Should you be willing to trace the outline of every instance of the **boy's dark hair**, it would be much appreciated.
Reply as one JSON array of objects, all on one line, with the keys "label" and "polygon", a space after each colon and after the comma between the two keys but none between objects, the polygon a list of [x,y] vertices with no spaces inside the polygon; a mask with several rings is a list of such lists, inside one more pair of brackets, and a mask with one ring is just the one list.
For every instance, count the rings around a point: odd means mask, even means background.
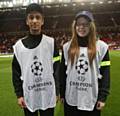
[{"label": "boy's dark hair", "polygon": [[26,9],[26,16],[30,13],[34,11],[36,11],[43,15],[43,13],[42,9],[40,5],[36,3],[32,3],[31,5],[30,3]]}]

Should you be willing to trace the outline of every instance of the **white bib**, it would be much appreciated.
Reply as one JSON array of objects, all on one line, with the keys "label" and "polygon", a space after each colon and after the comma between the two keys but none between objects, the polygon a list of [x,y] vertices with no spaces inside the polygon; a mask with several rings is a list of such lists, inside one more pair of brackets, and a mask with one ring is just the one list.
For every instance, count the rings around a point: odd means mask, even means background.
[{"label": "white bib", "polygon": [[28,109],[32,112],[33,112],[40,109],[45,110],[48,108],[50,108],[55,107],[56,103],[55,86],[55,84],[53,74],[53,62],[54,44],[54,40],[51,38],[44,35],[43,36],[43,37],[40,44],[35,48],[33,49],[29,49],[25,48],[20,39],[15,45],[14,48],[14,52],[18,61],[20,65],[22,74],[21,78],[23,81],[23,89],[25,102],[27,106]]},{"label": "white bib", "polygon": [[[97,60],[95,59],[94,59],[92,64],[90,67],[89,63],[87,47],[80,47],[80,54],[78,60],[74,62],[72,69],[71,66],[70,62],[68,62],[68,50],[70,43],[66,43],[63,48],[64,48],[64,52],[65,62],[67,66],[67,70],[66,72],[67,76],[66,85],[66,91],[65,95],[66,101],[69,105],[73,106],[77,106],[78,109],[83,110],[91,111],[93,110],[97,100],[98,96],[98,80],[100,73],[98,70],[99,70],[99,67],[97,67],[99,63],[102,59],[103,58],[99,59],[98,60],[98,55],[97,58],[96,56]],[[103,52],[99,52],[102,54],[102,58],[104,56],[106,51],[107,51],[107,47],[104,47],[104,53]],[[101,44],[97,46],[102,46],[101,41],[98,42],[101,42],[96,44]],[[101,48],[103,48],[103,47],[97,49],[97,50],[101,51]]]}]

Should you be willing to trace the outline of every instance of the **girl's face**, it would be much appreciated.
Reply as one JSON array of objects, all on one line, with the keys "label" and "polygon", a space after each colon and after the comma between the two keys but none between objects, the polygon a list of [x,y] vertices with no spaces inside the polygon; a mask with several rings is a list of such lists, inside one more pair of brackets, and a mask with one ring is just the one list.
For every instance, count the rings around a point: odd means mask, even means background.
[{"label": "girl's face", "polygon": [[40,34],[41,32],[41,28],[44,23],[43,17],[40,13],[35,11],[36,12],[33,12],[29,13],[26,20],[26,23],[29,27],[31,35],[32,34],[37,35],[35,34]]},{"label": "girl's face", "polygon": [[89,34],[90,28],[89,30],[90,24],[90,23],[85,17],[81,17],[77,19],[75,28],[78,35],[78,36],[83,37],[87,36]]}]

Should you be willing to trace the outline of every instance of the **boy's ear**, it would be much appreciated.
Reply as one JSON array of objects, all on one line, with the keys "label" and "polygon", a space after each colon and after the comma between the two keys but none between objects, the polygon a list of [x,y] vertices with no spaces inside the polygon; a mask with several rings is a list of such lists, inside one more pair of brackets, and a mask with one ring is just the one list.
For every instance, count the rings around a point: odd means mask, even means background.
[{"label": "boy's ear", "polygon": [[42,25],[44,25],[44,17],[42,20]]}]

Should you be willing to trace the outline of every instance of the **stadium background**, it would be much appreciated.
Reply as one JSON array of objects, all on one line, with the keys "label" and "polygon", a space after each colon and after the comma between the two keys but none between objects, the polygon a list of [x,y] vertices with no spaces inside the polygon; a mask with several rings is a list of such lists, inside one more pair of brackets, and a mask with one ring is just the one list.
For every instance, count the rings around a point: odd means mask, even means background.
[{"label": "stadium background", "polygon": [[[75,15],[78,11],[83,10],[88,10],[92,12],[95,18],[95,24],[96,22],[98,36],[108,44],[110,49],[111,67],[111,88],[110,95],[108,98],[106,106],[103,111],[102,116],[119,116],[120,114],[120,87],[119,85],[120,81],[119,76],[120,78],[120,71],[119,73],[120,65],[120,30],[120,0],[0,0],[0,116],[21,116],[23,115],[22,111],[17,105],[16,97],[15,96],[12,85],[11,80],[11,59],[12,61],[11,55],[13,51],[12,49],[12,45],[20,38],[24,36],[28,33],[27,31],[27,27],[25,24],[25,9],[28,4],[34,2],[36,2],[42,5],[45,16],[45,24],[43,28],[44,33],[46,34],[54,37],[57,43],[58,49],[60,49],[64,43],[70,39],[71,37],[71,25]],[[56,108],[55,115],[56,116],[63,116],[63,108],[62,104],[58,103]]]}]

